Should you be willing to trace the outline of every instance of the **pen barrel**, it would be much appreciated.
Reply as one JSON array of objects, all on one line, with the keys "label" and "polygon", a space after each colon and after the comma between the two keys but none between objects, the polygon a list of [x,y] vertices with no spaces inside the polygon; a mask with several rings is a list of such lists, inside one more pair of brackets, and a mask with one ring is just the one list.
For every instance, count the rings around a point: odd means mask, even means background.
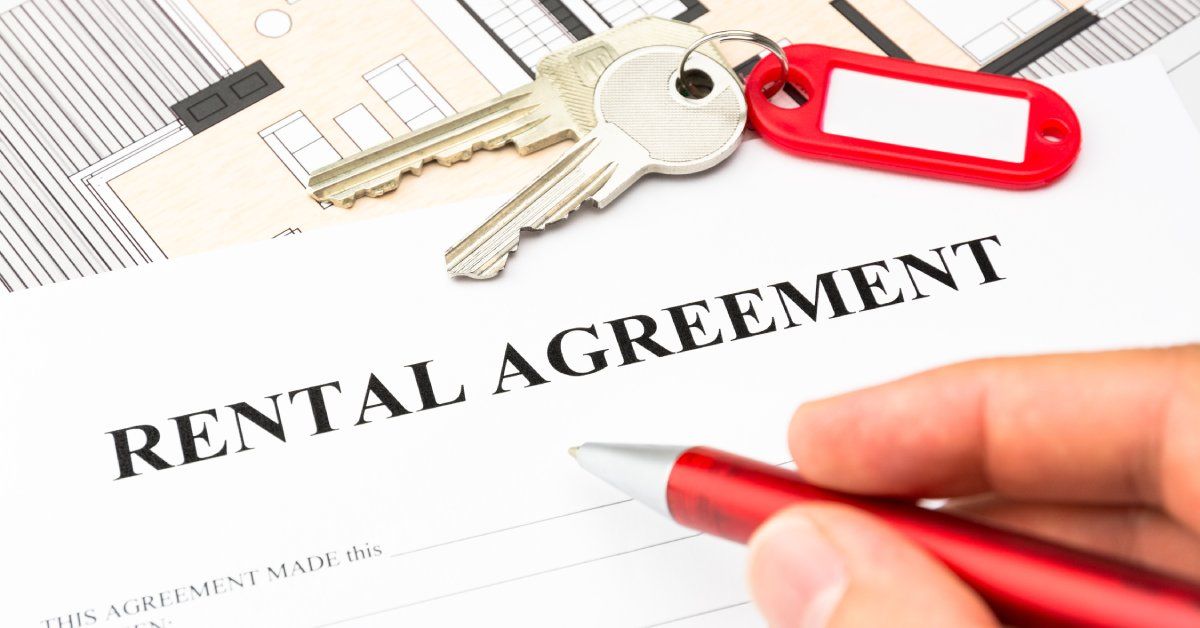
[{"label": "pen barrel", "polygon": [[667,504],[673,519],[686,526],[738,542],[747,542],[755,529],[773,514],[794,504],[836,501],[877,515],[945,564],[984,598],[1002,620],[1023,625],[1166,626],[1200,626],[1200,585],[1095,555],[1076,551],[1023,535],[920,507],[909,502],[861,497],[808,485],[794,472],[720,451],[699,447],[687,450],[677,460],[668,479]]}]

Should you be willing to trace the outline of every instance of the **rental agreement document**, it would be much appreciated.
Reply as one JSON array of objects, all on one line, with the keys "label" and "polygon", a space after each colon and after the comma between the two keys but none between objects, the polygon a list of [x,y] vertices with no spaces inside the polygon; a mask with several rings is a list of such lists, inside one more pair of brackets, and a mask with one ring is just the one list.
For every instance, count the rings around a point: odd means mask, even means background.
[{"label": "rental agreement document", "polygon": [[799,159],[752,140],[722,167],[701,176],[645,179],[605,211],[584,210],[544,234],[530,234],[497,280],[451,281],[444,272],[442,252],[495,207],[489,203],[434,209],[14,294],[0,300],[0,500],[5,544],[0,625],[17,627],[398,626],[729,626],[758,622],[743,583],[743,548],[678,528],[579,470],[565,449],[584,440],[709,444],[781,464],[787,462],[785,427],[797,403],[944,363],[980,356],[1170,344],[1200,339],[1196,192],[1200,141],[1161,68],[1151,59],[1059,78],[1053,84],[1077,108],[1085,136],[1079,163],[1062,181],[1042,191],[1014,192],[933,181]]}]

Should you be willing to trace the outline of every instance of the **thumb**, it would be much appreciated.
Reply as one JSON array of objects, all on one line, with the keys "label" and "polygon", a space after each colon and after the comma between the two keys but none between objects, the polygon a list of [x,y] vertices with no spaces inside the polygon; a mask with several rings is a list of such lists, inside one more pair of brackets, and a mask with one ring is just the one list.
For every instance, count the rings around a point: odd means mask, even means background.
[{"label": "thumb", "polygon": [[830,504],[795,506],[776,515],[759,528],[750,541],[749,580],[753,596],[763,616],[773,628],[793,627],[814,628],[826,626],[994,626],[997,622],[983,602],[945,566],[873,516],[845,506]]}]

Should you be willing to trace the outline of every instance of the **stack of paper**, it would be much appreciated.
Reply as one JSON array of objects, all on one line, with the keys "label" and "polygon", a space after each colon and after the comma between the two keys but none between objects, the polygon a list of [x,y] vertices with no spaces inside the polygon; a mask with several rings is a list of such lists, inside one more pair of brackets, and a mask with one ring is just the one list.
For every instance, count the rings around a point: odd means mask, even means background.
[{"label": "stack of paper", "polygon": [[645,180],[605,211],[585,211],[547,233],[529,236],[496,281],[450,281],[443,270],[442,251],[493,208],[489,202],[439,209],[85,279],[0,299],[0,500],[5,504],[4,626],[475,625],[500,619],[520,625],[732,625],[754,621],[742,580],[742,548],[678,529],[579,471],[564,450],[583,440],[704,443],[783,463],[785,425],[798,402],[950,361],[988,355],[1195,341],[1200,299],[1191,288],[1200,261],[1194,181],[1200,169],[1200,141],[1161,70],[1151,59],[1063,77],[1052,84],[1075,106],[1084,128],[1080,162],[1062,181],[1042,191],[1014,192],[937,182],[798,159],[751,141],[723,166],[705,175]]}]

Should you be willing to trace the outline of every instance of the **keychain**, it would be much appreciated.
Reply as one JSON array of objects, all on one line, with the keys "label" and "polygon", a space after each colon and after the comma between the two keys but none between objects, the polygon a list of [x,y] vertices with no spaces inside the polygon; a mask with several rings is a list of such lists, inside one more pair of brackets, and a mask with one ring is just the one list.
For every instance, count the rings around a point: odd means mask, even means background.
[{"label": "keychain", "polygon": [[[1039,83],[1005,76],[947,68],[818,45],[802,44],[781,48],[767,37],[748,31],[720,31],[697,40],[681,59],[680,76],[685,77],[684,65],[694,50],[708,41],[734,39],[754,42],[772,51],[750,73],[745,84],[749,121],[766,141],[798,155],[963,182],[1016,189],[1043,187],[1067,172],[1080,150],[1081,132],[1076,114],[1061,96]],[[772,103],[771,96],[786,84],[798,88],[808,100],[797,108],[785,108]],[[684,90],[692,90],[687,81],[681,81]]]}]

